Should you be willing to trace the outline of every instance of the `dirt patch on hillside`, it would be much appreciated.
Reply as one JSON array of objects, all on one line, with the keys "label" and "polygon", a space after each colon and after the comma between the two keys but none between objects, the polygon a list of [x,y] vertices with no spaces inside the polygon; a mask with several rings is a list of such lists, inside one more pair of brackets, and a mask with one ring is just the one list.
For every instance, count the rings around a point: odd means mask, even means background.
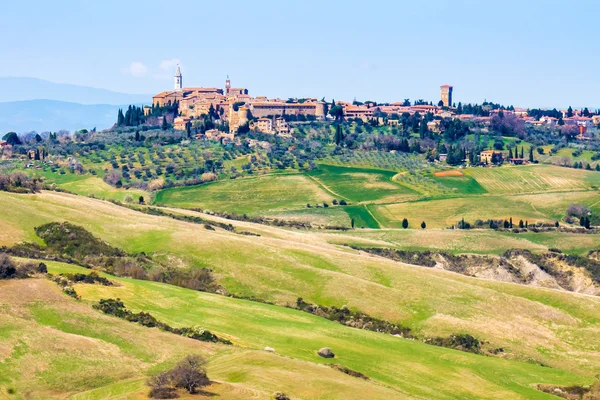
[{"label": "dirt patch on hillside", "polygon": [[464,176],[464,173],[462,171],[456,170],[450,170],[446,171],[439,171],[434,173],[433,175],[437,177],[459,177]]}]

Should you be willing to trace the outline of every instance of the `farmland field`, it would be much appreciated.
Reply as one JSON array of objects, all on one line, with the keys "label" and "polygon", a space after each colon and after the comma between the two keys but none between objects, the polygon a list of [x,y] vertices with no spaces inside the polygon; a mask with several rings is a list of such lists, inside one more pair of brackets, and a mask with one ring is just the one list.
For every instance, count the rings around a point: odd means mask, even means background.
[{"label": "farmland field", "polygon": [[332,193],[337,195],[341,198],[354,202],[360,202],[384,199],[388,201],[396,201],[407,198],[416,197],[418,193],[392,180],[396,173],[392,171],[377,170],[362,168],[354,168],[323,165],[319,165],[319,167],[307,174],[321,184]]},{"label": "farmland field", "polygon": [[589,171],[546,165],[530,165],[526,166],[508,166],[493,168],[467,168],[467,173],[474,178],[490,193],[499,194],[524,193],[550,191],[589,190],[600,187],[600,173]]},{"label": "farmland field", "polygon": [[598,237],[594,235],[585,235],[561,232],[527,233],[515,234],[490,230],[443,230],[439,229],[429,230],[418,229],[405,229],[358,230],[346,232],[320,234],[324,239],[331,243],[349,245],[360,247],[390,247],[399,249],[420,251],[435,250],[458,254],[468,253],[479,254],[495,254],[500,255],[509,249],[526,249],[536,253],[543,252],[550,248],[557,248],[568,254],[586,255],[590,249],[598,247]]},{"label": "farmland field", "polygon": [[332,196],[323,189],[316,183],[302,175],[295,174],[291,175],[269,175],[232,180],[225,180],[197,186],[165,189],[156,194],[155,203],[163,204],[185,208],[197,208],[215,211],[224,211],[241,214],[247,213],[249,214],[258,213],[265,210],[282,210],[303,207],[308,203],[331,201]]},{"label": "farmland field", "polygon": [[473,194],[480,194],[487,193],[486,189],[476,180],[471,176],[460,171],[444,171],[442,172],[434,173],[431,178],[440,184],[452,190],[452,193],[457,194],[462,194],[466,195]]},{"label": "farmland field", "polygon": [[437,199],[371,206],[374,214],[384,227],[399,228],[403,218],[407,218],[413,228],[417,228],[421,221],[425,221],[429,228],[446,228],[458,222],[463,218],[468,222],[472,223],[477,220],[500,219],[508,219],[512,217],[514,222],[518,223],[521,219],[530,223],[542,222],[551,223],[562,218],[570,204],[585,204],[589,206],[595,211],[600,208],[598,194],[594,192],[561,192],[554,194],[536,194],[497,196],[488,195],[484,196],[459,198]]},{"label": "farmland field", "polygon": [[327,208],[305,208],[283,212],[264,212],[263,214],[267,217],[293,221],[309,222],[315,225],[343,227],[349,228],[351,225],[351,220],[354,219],[356,228],[369,228],[376,229],[380,227],[379,223],[373,216],[369,210],[370,205],[350,205],[346,206],[331,206]]}]

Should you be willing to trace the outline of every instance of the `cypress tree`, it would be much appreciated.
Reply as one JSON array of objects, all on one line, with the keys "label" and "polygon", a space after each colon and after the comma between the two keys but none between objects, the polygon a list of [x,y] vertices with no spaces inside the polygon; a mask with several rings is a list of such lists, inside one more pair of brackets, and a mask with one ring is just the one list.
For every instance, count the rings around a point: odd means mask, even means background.
[{"label": "cypress tree", "polygon": [[513,227],[513,224],[512,217],[511,216],[509,222],[509,226],[512,230]]},{"label": "cypress tree", "polygon": [[534,162],[533,147],[533,146],[530,147],[529,156],[529,162],[533,163]]},{"label": "cypress tree", "polygon": [[408,221],[405,217],[402,222],[402,225],[403,229],[407,229],[409,225]]},{"label": "cypress tree", "polygon": [[163,116],[161,127],[162,130],[167,130],[168,128],[168,124],[166,118],[166,116]]},{"label": "cypress tree", "polygon": [[124,120],[125,120],[122,109],[119,109],[118,111],[117,126],[123,126],[124,124]]}]

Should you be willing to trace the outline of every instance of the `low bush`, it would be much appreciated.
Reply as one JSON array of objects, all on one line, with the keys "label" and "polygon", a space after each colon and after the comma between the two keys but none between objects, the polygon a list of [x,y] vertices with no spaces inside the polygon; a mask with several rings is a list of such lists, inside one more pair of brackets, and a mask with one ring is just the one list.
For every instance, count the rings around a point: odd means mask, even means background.
[{"label": "low bush", "polygon": [[148,397],[160,399],[169,399],[179,397],[175,391],[179,388],[184,389],[190,394],[196,394],[201,387],[207,386],[211,383],[206,372],[206,362],[204,358],[199,355],[190,355],[180,362],[172,369],[154,376],[147,381],[147,384],[151,389]]},{"label": "low bush", "polygon": [[307,303],[301,298],[298,298],[296,304],[297,309],[334,321],[344,325],[367,330],[386,333],[394,335],[398,335],[404,337],[412,337],[410,328],[372,317],[361,312],[351,311],[348,307],[344,306],[340,308],[320,306]]},{"label": "low bush", "polygon": [[426,338],[424,341],[425,343],[443,347],[451,348],[463,351],[468,352],[479,354],[481,351],[481,342],[474,337],[468,334],[455,334],[448,337],[438,337]]},{"label": "low bush", "polygon": [[97,283],[104,286],[111,286],[114,284],[109,280],[100,276],[95,272],[91,272],[90,274],[77,273],[73,274],[60,274],[72,282],[77,283],[96,284]]},{"label": "low bush", "polygon": [[12,258],[5,253],[0,253],[0,279],[8,279],[15,278],[17,273],[16,266]]}]

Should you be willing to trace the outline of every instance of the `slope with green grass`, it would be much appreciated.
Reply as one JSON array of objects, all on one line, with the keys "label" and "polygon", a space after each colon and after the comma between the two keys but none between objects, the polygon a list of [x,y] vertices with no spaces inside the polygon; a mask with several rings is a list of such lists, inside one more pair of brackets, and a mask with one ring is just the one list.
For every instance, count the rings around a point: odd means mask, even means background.
[{"label": "slope with green grass", "polygon": [[[558,369],[482,356],[441,348],[387,335],[346,327],[300,311],[209,294],[196,292],[159,283],[113,278],[120,285],[110,287],[80,284],[74,286],[86,303],[92,303],[102,298],[121,298],[127,306],[134,310],[143,310],[174,326],[200,325],[232,340],[236,347],[259,350],[266,346],[274,348],[277,354],[310,363],[339,364],[361,372],[376,382],[398,391],[389,393],[392,399],[405,397],[451,399],[489,398],[542,399],[548,396],[532,388],[537,383],[580,384],[590,382],[590,378],[583,377]],[[269,361],[259,365],[239,363],[230,366],[228,371],[220,371],[221,359],[217,358],[211,363],[210,372],[215,364],[216,378],[228,382],[246,379],[250,376],[259,375],[263,364],[269,366]],[[316,350],[327,345],[337,354],[334,360],[326,360],[316,355]],[[365,388],[357,386],[351,397],[346,390],[346,398],[354,397],[371,398],[368,391],[372,385],[364,384]],[[49,270],[61,273],[63,266],[54,263]],[[292,397],[304,397],[291,391]],[[330,398],[324,394],[317,398]]]},{"label": "slope with green grass", "polygon": [[[338,371],[312,362],[294,359],[263,351],[256,346],[242,347],[205,343],[131,323],[114,317],[106,316],[91,308],[89,301],[79,302],[61,293],[57,285],[47,280],[39,279],[0,281],[0,398],[13,399],[34,399],[71,398],[80,400],[103,399],[145,399],[148,391],[145,382],[148,376],[168,369],[188,354],[200,354],[209,361],[208,375],[214,382],[205,390],[209,396],[231,399],[270,399],[275,391],[287,392],[298,398],[358,399],[367,398],[381,399],[408,398],[395,390],[345,375]],[[73,266],[49,262],[49,272],[88,272]],[[583,382],[583,378],[566,374],[561,379]],[[79,284],[77,289],[86,292],[94,287]],[[171,300],[186,301],[184,296]]]},{"label": "slope with green grass", "polygon": [[469,175],[473,177],[490,193],[497,194],[570,191],[575,190],[592,190],[600,186],[600,173],[593,171],[588,171],[541,164],[533,164],[524,166],[508,166],[489,168],[473,168],[467,169]]},{"label": "slope with green grass", "polygon": [[169,188],[157,192],[154,203],[186,208],[195,208],[241,214],[254,214],[269,210],[283,210],[304,207],[309,203],[331,201],[331,195],[310,179],[302,175],[296,174],[285,175],[281,174],[275,174],[232,180],[225,180],[197,186]]},{"label": "slope with green grass", "polygon": [[396,200],[407,198],[413,198],[419,194],[405,186],[399,184],[392,179],[396,174],[396,172],[363,168],[358,168],[326,165],[320,164],[317,168],[307,174],[333,193],[346,200],[353,202],[361,202],[385,199],[390,200]]},{"label": "slope with green grass", "polygon": [[[59,193],[45,192],[37,195],[21,195],[0,193],[0,206],[11,211],[0,218],[0,232],[11,232],[0,237],[1,245],[35,239],[33,228],[46,222],[67,220],[82,226],[109,243],[131,252],[144,252],[170,265],[189,268],[206,267],[212,268],[219,283],[232,293],[242,296],[253,296],[280,304],[293,303],[299,296],[312,303],[340,307],[344,304],[374,316],[406,325],[429,336],[446,335],[456,332],[466,332],[505,350],[505,357],[535,362],[588,374],[600,366],[600,354],[594,344],[600,332],[599,299],[531,287],[520,287],[517,293],[511,284],[500,284],[437,270],[410,266],[329,244],[320,233],[293,231],[241,222],[231,222],[242,230],[251,229],[261,237],[249,237],[221,230],[209,231],[201,225],[143,214],[102,201]],[[544,248],[524,238],[507,235],[491,235],[493,242],[486,245],[491,253],[515,247],[515,239],[536,248]],[[443,240],[445,231],[424,230],[411,240],[416,245]],[[470,240],[473,244],[477,243],[479,232],[471,232]],[[461,245],[462,236],[453,237],[454,245]]]}]

